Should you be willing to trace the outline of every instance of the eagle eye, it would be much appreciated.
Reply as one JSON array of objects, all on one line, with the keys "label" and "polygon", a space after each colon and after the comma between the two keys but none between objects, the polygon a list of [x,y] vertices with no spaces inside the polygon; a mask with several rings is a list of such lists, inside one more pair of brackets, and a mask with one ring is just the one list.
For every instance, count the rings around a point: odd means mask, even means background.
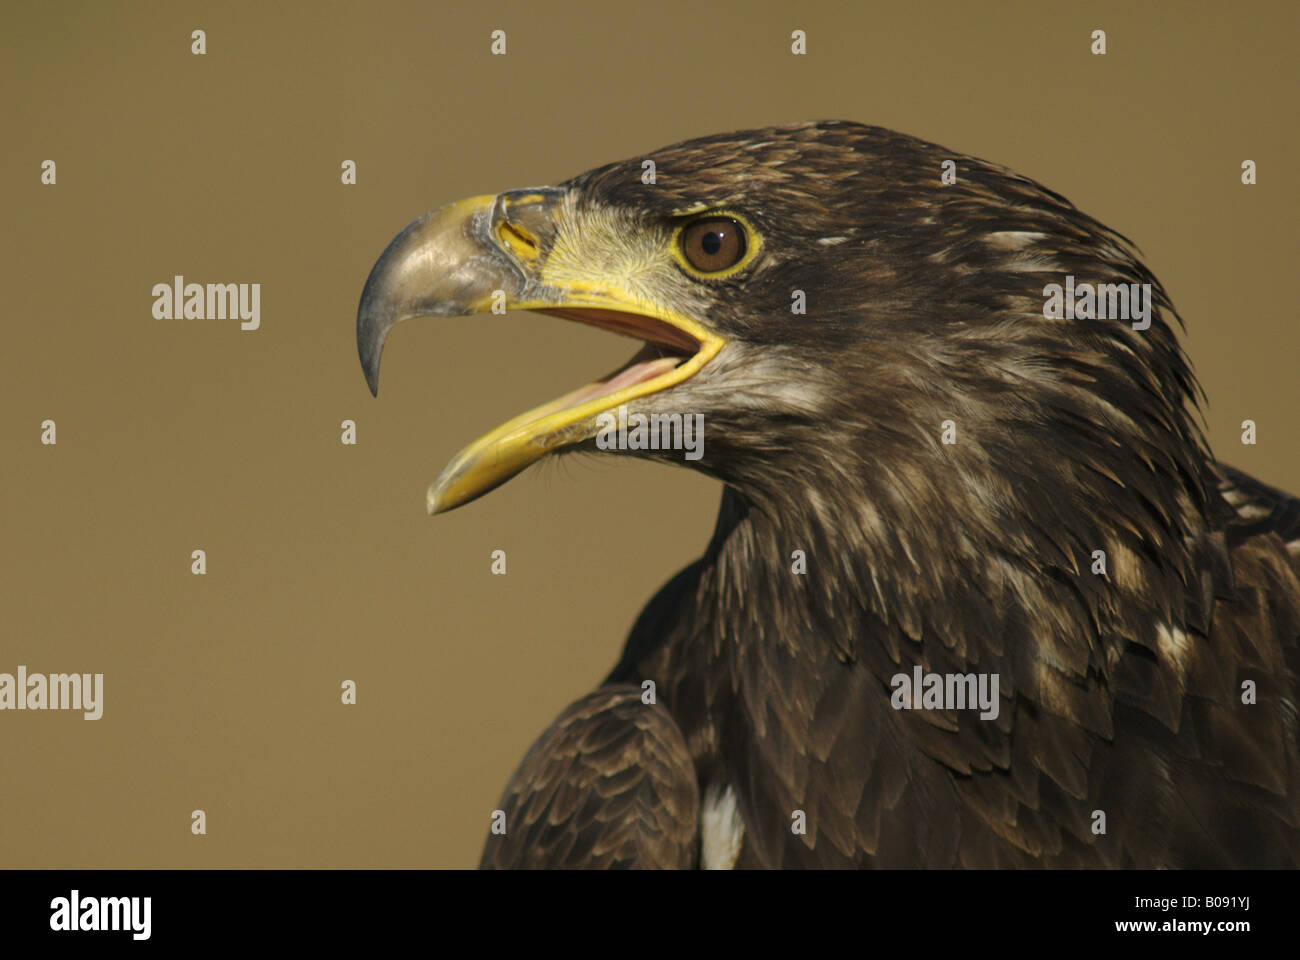
[{"label": "eagle eye", "polygon": [[681,252],[685,259],[695,270],[706,274],[724,271],[740,262],[746,253],[747,243],[744,227],[736,220],[728,217],[710,217],[688,224],[680,235]]}]

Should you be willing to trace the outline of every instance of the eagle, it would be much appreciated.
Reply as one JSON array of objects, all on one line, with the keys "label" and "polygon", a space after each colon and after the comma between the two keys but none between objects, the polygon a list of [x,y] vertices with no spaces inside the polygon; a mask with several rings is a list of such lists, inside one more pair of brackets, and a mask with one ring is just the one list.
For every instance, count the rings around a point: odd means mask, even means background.
[{"label": "eagle", "polygon": [[[702,137],[591,170],[561,184],[472,197],[421,215],[391,242],[370,271],[357,311],[359,361],[374,393],[385,337],[400,320],[528,309],[638,339],[641,349],[617,371],[500,425],[454,457],[426,494],[430,515],[469,503],[549,454],[612,453],[687,466],[721,482],[721,508],[705,555],[669,580],[642,611],[603,686],[569,706],[533,744],[506,787],[480,862],[484,868],[1121,868],[1295,866],[1300,859],[1300,501],[1215,460],[1201,430],[1203,395],[1177,337],[1183,321],[1131,242],[1042,185],[1009,169],[880,127],[825,120]],[[696,416],[704,429],[690,455],[681,448]],[[1048,303],[1061,288],[1077,293],[1063,312]]]}]

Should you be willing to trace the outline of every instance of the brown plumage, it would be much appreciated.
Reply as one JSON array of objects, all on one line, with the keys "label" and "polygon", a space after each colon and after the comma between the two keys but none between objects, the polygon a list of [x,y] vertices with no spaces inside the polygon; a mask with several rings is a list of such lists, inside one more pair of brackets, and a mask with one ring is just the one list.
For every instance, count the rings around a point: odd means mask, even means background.
[{"label": "brown plumage", "polygon": [[693,866],[699,811],[699,799],[690,756],[677,726],[665,708],[643,703],[641,689],[610,684],[570,705],[526,754],[502,801],[509,842],[490,843],[484,851],[483,866],[501,869],[535,868],[574,863],[595,868],[685,868]]},{"label": "brown plumage", "polygon": [[[1214,462],[1194,419],[1199,390],[1175,336],[1173,305],[1127,240],[1035,182],[1000,167],[880,128],[828,121],[703,138],[655,152],[656,184],[641,183],[642,157],[594,170],[560,186],[565,218],[554,234],[533,231],[539,264],[581,251],[611,272],[641,261],[611,254],[609,236],[666,238],[674,222],[699,210],[735,212],[762,239],[761,249],[738,272],[717,277],[642,272],[626,282],[726,338],[722,350],[689,379],[628,404],[637,412],[699,411],[708,425],[704,458],[687,463],[724,483],[721,514],[706,556],[673,579],[644,610],[604,691],[570,708],[531,750],[500,803],[514,829],[487,839],[484,866],[625,866],[1156,867],[1290,865],[1300,863],[1300,757],[1296,678],[1300,670],[1300,502]],[[1150,328],[1115,319],[1045,319],[1044,287],[1069,275],[1091,283],[1150,284]],[[894,709],[891,678],[919,666],[927,673],[997,674],[1001,701],[996,719],[963,709]],[[957,183],[940,184],[943,161],[956,160]],[[791,315],[792,290],[806,295],[807,315]],[[681,464],[679,451],[634,453]],[[656,705],[640,702],[646,681],[654,681]],[[946,420],[956,428],[955,444],[940,439]],[[806,558],[806,573],[791,570],[795,550]],[[595,449],[580,436],[563,451]]]}]

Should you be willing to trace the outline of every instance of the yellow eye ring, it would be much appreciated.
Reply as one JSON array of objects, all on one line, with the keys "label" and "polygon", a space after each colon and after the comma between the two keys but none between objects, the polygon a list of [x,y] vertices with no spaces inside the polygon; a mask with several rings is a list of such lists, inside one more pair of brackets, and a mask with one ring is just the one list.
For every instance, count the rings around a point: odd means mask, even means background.
[{"label": "yellow eye ring", "polygon": [[710,280],[726,278],[743,269],[752,261],[762,244],[761,237],[746,219],[731,211],[719,210],[693,216],[678,226],[672,237],[672,252],[679,265],[692,277]]}]

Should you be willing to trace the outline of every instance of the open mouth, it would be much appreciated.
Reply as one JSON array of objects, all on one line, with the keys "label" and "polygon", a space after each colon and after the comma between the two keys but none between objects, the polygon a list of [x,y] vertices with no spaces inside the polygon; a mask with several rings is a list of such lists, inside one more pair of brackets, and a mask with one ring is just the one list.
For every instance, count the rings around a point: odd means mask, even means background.
[{"label": "open mouth", "polygon": [[638,391],[637,395],[664,389],[671,384],[658,385],[653,382],[673,371],[700,354],[702,345],[695,337],[665,321],[649,316],[599,308],[554,308],[535,311],[590,325],[641,341],[645,344],[629,361],[606,376],[569,393],[533,411],[541,415],[569,409],[627,391],[644,384],[652,386],[654,390]]},{"label": "open mouth", "polygon": [[646,395],[664,392],[694,376],[727,341],[698,318],[633,291],[570,270],[561,281],[548,276],[539,251],[555,241],[557,224],[564,216],[565,189],[548,187],[473,197],[437,208],[414,221],[391,241],[369,274],[357,310],[357,352],[371,392],[377,393],[379,364],[385,339],[396,322],[418,317],[457,317],[496,311],[503,298],[508,309],[550,314],[638,340],[644,345],[630,360],[606,376],[519,415],[476,440],[455,456],[427,491],[429,513],[445,512],[483,495],[549,453],[599,437],[603,415]]},{"label": "open mouth", "polygon": [[691,377],[719,351],[725,341],[688,318],[675,315],[666,318],[602,306],[529,304],[522,307],[580,322],[643,341],[644,346],[630,361],[604,377],[513,418],[466,447],[450,462],[428,491],[427,502],[429,513],[440,513],[480,496],[548,453],[596,436],[599,415],[646,395],[663,392]]}]

